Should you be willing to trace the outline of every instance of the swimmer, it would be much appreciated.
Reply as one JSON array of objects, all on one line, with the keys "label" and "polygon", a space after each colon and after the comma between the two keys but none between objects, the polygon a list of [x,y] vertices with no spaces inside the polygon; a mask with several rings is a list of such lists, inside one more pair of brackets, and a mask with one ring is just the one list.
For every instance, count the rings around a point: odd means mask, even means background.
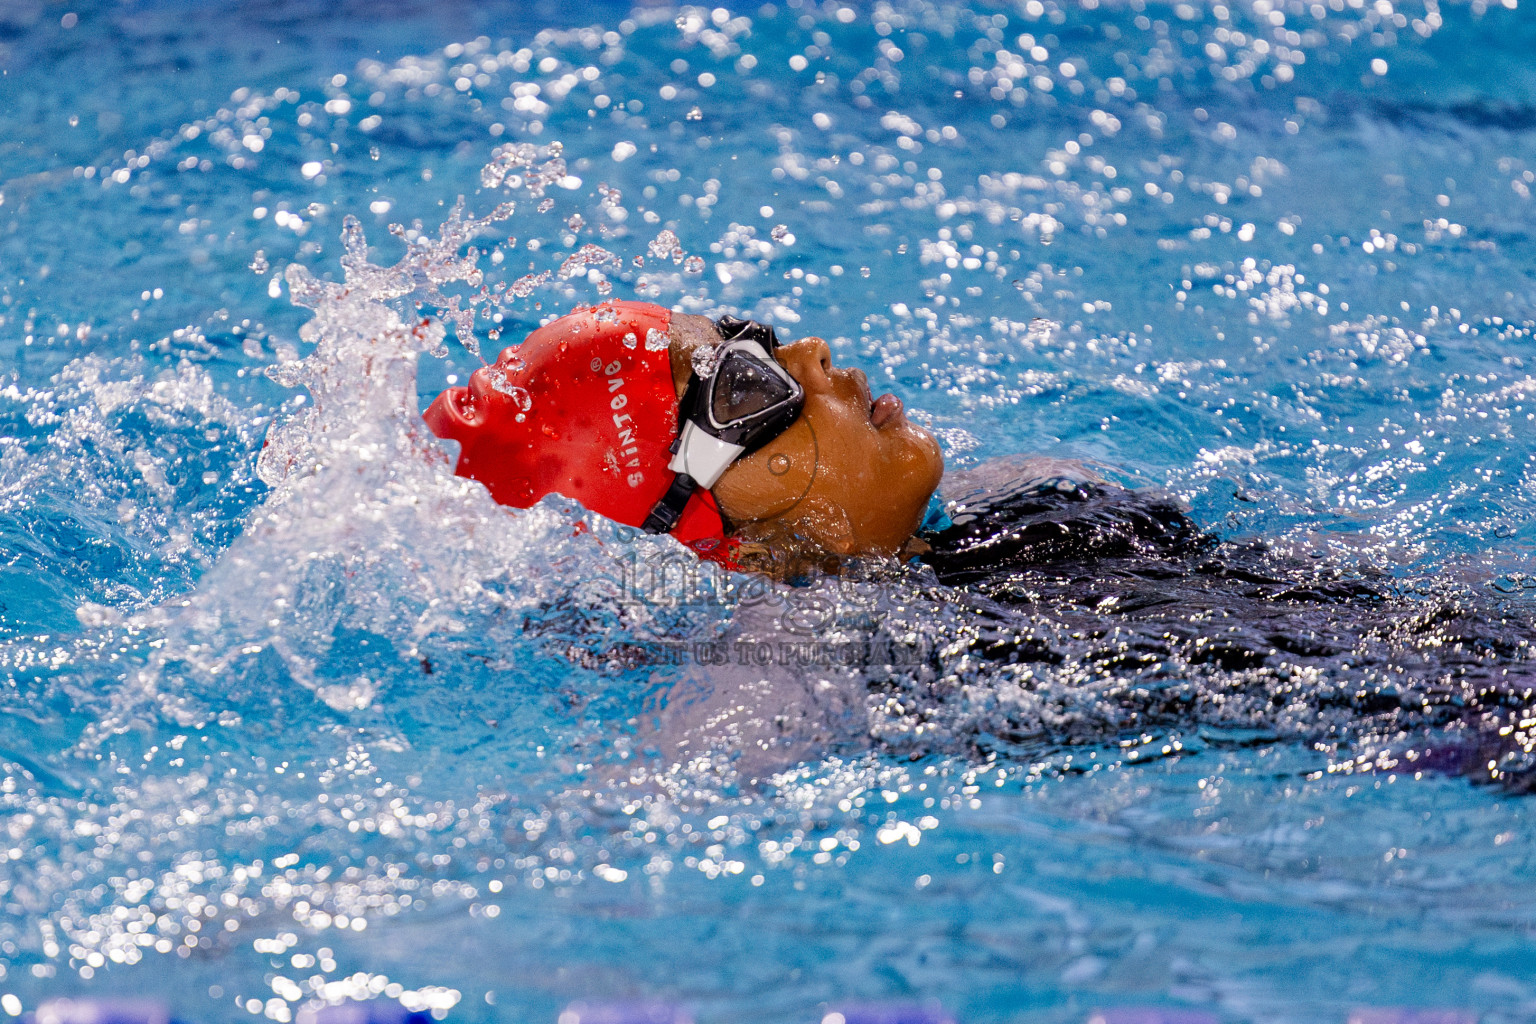
[{"label": "swimmer", "polygon": [[760,569],[781,576],[813,566],[832,570],[853,556],[894,556],[909,551],[944,471],[936,439],[907,419],[902,401],[889,393],[874,398],[863,371],[834,367],[826,341],[812,336],[784,345],[767,325],[726,316],[713,320],[646,303],[616,300],[568,314],[540,327],[472,375],[468,386],[449,388],[432,403],[424,417],[435,435],[461,444],[456,473],[481,481],[499,503],[525,508],[551,493],[560,493],[617,522],[672,536],[705,557],[731,567]]},{"label": "swimmer", "polygon": [[[1435,598],[1400,591],[1390,571],[1319,561],[1319,552],[1220,539],[1195,525],[1177,503],[1152,492],[1128,491],[1065,461],[1014,456],[948,475],[940,514],[929,507],[945,469],[934,437],[907,421],[899,398],[872,395],[862,372],[833,367],[826,343],[815,336],[781,345],[769,326],[725,316],[715,321],[639,302],[612,301],[556,319],[435,400],[424,416],[433,432],[461,444],[457,473],[482,481],[499,503],[525,508],[558,492],[619,523],[673,536],[708,560],[786,577],[817,566],[835,572],[852,556],[920,556],[932,582],[890,594],[862,643],[870,664],[711,668],[677,679],[646,742],[664,764],[694,763],[702,752],[729,763],[740,778],[764,779],[791,764],[834,751],[863,749],[889,714],[942,723],[951,742],[984,748],[1118,742],[1125,736],[1211,729],[1277,740],[1286,736],[1370,752],[1383,736],[1413,735],[1423,767],[1490,777],[1511,788],[1536,790],[1528,714],[1533,628],[1529,615],[1489,606],[1443,581]],[[732,625],[731,641],[796,641],[770,602],[743,609]]]}]

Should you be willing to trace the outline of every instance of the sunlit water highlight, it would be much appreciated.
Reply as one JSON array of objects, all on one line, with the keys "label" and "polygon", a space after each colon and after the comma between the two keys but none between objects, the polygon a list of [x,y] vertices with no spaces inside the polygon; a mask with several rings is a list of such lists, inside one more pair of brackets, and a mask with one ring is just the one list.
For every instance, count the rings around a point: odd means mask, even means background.
[{"label": "sunlit water highlight", "polygon": [[[53,993],[156,992],[189,1020],[289,1019],[307,1002],[383,995],[462,1019],[548,1019],[569,998],[654,996],[693,1004],[700,1020],[813,1020],[824,1001],[935,997],[964,1019],[1075,1020],[1117,1002],[1199,1006],[1230,1020],[1338,1020],[1354,1004],[1467,1005],[1498,1021],[1533,1017],[1528,756],[1532,477],[1533,23],[1526,7],[1242,3],[1238,4],[677,8],[340,14],[296,3],[249,15],[161,6],[61,15],[22,4],[1,14],[0,341],[8,358],[0,387],[0,990],[30,1009]],[[815,332],[934,426],[956,472],[1016,453],[1049,453],[1184,501],[1226,565],[1386,596],[1312,609],[1148,569],[1191,566],[1166,553],[1025,572],[1011,591],[959,597],[925,570],[866,565],[839,585],[793,591],[716,573],[656,575],[675,547],[591,520],[563,501],[513,514],[461,479],[416,417],[420,403],[550,315],[611,295],[768,319],[785,335]],[[1270,658],[1209,657],[1208,599],[1300,647]],[[858,662],[806,668],[816,640]]]}]

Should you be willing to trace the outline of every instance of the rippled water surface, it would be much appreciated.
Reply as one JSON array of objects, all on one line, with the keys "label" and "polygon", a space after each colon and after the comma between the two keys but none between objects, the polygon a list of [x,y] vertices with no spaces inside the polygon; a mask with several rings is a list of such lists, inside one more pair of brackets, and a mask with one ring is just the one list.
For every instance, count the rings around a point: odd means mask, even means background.
[{"label": "rippled water surface", "polygon": [[[1076,1021],[1113,1005],[1191,1007],[1230,1021],[1342,1021],[1354,1006],[1461,1006],[1498,1022],[1536,1019],[1533,778],[1536,209],[1536,22],[1529,5],[1328,2],[666,5],[58,5],[18,1],[0,7],[0,1003],[7,1015],[54,995],[155,993],[188,1021],[291,1020],[304,1005],[381,995],[458,1020],[550,1020],[571,999],[656,999],[687,1005],[701,1022],[812,1020],[841,1001],[935,1000],[963,1020]],[[675,568],[672,542],[635,537],[558,500],[513,513],[464,480],[417,419],[418,406],[548,316],[613,295],[769,320],[786,337],[817,333],[942,437],[952,497],[1011,527],[1007,572],[871,564],[812,588]],[[1020,455],[1070,460],[1134,490],[1020,503],[1008,486],[1038,473]]]}]

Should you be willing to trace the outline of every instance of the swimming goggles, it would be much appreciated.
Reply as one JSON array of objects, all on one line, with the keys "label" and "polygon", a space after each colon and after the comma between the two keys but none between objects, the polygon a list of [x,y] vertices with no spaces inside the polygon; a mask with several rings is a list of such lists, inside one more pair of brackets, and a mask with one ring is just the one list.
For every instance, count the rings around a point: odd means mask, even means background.
[{"label": "swimming goggles", "polygon": [[771,326],[723,315],[715,324],[722,341],[705,355],[703,370],[697,365],[678,406],[682,427],[670,450],[674,454],[668,467],[678,475],[662,499],[654,506],[642,527],[648,533],[670,532],[696,488],[710,489],[734,461],[772,441],[794,423],[804,407],[805,390],[773,357],[780,344]]}]

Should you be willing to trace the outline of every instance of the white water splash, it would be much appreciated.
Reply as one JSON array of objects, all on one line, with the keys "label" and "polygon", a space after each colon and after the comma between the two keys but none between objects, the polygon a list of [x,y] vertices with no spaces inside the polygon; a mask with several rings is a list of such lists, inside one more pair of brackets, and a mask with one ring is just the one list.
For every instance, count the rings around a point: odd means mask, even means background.
[{"label": "white water splash", "polygon": [[[355,687],[337,698],[337,638],[357,631],[385,638],[401,658],[414,659],[422,637],[460,633],[494,610],[528,606],[570,588],[559,574],[539,573],[530,566],[593,545],[568,533],[572,508],[556,501],[522,513],[495,504],[480,484],[453,475],[450,454],[424,427],[415,393],[419,355],[444,352],[445,327],[437,320],[402,315],[412,301],[434,304],[463,340],[472,339],[472,321],[486,294],[448,294],[450,286],[482,286],[475,237],[511,212],[505,205],[483,219],[467,216],[460,201],[434,237],[415,237],[398,263],[383,267],[370,262],[362,227],[350,216],[343,227],[343,283],[326,282],[298,264],[287,267],[286,278],[294,303],[315,313],[299,334],[314,350],[273,367],[269,375],[285,386],[306,388],[310,399],[270,429],[256,469],[271,491],[232,545],[210,566],[191,598],[139,614],[129,626],[161,633],[166,639],[113,695],[86,742],[126,729],[152,710],[182,726],[239,721],[249,703],[220,680],[259,678],[255,663],[274,656],[289,680],[362,723],[378,713]],[[395,730],[373,723],[373,742],[398,747],[406,742]],[[501,376],[502,388],[526,413],[532,397]]]}]

